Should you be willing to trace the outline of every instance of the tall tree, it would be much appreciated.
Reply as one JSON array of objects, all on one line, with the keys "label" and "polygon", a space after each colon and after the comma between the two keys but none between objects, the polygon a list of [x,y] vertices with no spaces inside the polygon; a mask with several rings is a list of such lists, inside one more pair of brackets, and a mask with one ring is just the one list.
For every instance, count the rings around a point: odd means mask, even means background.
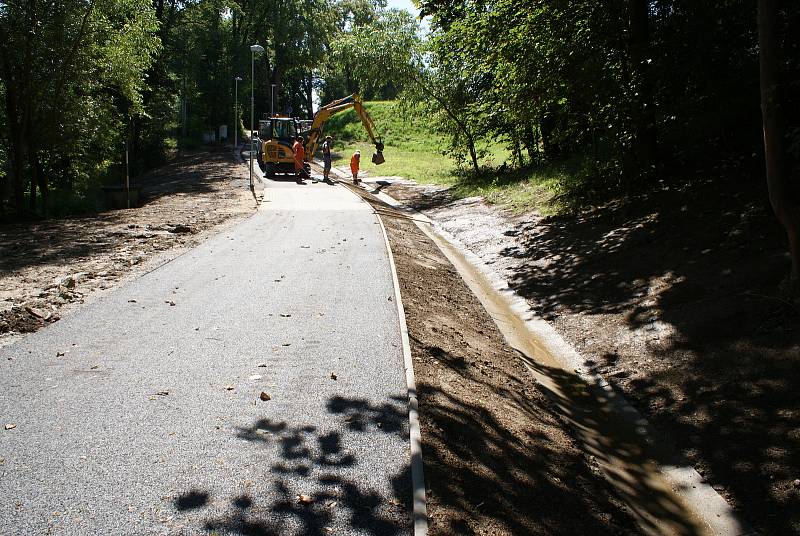
[{"label": "tall tree", "polygon": [[796,294],[800,288],[800,207],[792,196],[789,172],[786,161],[786,132],[783,87],[781,72],[781,55],[778,26],[779,8],[779,0],[758,0],[758,25],[760,68],[761,102],[763,121],[763,134],[767,184],[770,202],[776,216],[783,226],[787,234],[792,262],[789,283],[791,291]]},{"label": "tall tree", "polygon": [[5,89],[5,122],[2,126],[8,142],[14,201],[17,212],[22,212],[25,190],[27,186],[31,212],[37,208],[37,189],[43,198],[42,209],[46,210],[50,182],[71,174],[70,180],[96,172],[97,166],[116,153],[123,113],[138,113],[141,109],[141,94],[144,84],[143,74],[150,64],[159,44],[151,4],[146,0],[28,0],[7,2],[0,9],[0,38],[5,43],[0,52],[0,71]]}]

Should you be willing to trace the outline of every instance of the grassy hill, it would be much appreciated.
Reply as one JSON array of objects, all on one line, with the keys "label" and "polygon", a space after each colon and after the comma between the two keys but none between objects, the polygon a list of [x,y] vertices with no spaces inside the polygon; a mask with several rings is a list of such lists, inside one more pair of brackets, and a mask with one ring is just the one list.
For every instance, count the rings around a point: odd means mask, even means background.
[{"label": "grassy hill", "polygon": [[[357,149],[362,153],[362,168],[372,176],[381,176],[397,175],[423,183],[455,184],[459,177],[455,161],[443,153],[447,145],[446,137],[436,131],[430,118],[413,110],[404,110],[397,101],[376,101],[364,104],[386,146],[384,151],[385,163],[379,166],[372,165],[371,158],[374,149],[355,111],[351,109],[333,116],[326,124],[324,134],[333,136],[335,152],[333,162],[335,166],[347,166],[353,152]],[[492,146],[486,164],[505,157],[502,145]]]},{"label": "grassy hill", "polygon": [[360,121],[352,108],[334,116],[326,123],[324,134],[331,134],[334,139],[333,166],[348,166],[351,155],[357,148],[362,154],[362,168],[371,176],[400,176],[422,183],[431,183],[449,186],[455,197],[482,196],[491,202],[519,212],[535,208],[544,213],[560,212],[563,208],[556,200],[558,193],[577,171],[575,162],[566,162],[525,170],[503,171],[498,169],[510,156],[501,139],[479,147],[488,152],[481,162],[482,172],[477,176],[459,169],[453,159],[443,153],[448,144],[447,138],[435,128],[432,118],[415,110],[406,110],[397,101],[375,101],[364,103],[385,145],[384,155],[386,162],[379,166],[372,164],[371,157],[374,150]]}]

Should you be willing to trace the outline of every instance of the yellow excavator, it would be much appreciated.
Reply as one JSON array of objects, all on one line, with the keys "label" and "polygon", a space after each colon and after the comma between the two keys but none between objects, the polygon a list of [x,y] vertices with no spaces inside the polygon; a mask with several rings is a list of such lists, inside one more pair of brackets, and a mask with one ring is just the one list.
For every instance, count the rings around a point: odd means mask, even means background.
[{"label": "yellow excavator", "polygon": [[294,174],[294,158],[292,148],[296,136],[303,135],[305,139],[305,167],[310,173],[310,163],[321,139],[324,125],[332,115],[350,108],[354,108],[376,150],[372,157],[372,162],[378,165],[385,161],[382,153],[384,145],[377,133],[373,122],[357,93],[322,106],[314,116],[309,129],[304,130],[300,119],[277,115],[259,121],[259,136],[261,140],[261,149],[258,153],[258,161],[268,179],[282,173]]}]

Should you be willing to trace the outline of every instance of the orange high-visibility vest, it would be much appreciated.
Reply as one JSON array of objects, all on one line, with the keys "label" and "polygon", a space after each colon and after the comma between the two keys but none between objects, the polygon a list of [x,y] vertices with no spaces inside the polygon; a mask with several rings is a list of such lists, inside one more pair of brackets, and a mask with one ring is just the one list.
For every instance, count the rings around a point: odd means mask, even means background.
[{"label": "orange high-visibility vest", "polygon": [[304,154],[304,148],[302,144],[298,141],[296,141],[293,146],[295,165],[295,169],[299,170],[303,168]]}]

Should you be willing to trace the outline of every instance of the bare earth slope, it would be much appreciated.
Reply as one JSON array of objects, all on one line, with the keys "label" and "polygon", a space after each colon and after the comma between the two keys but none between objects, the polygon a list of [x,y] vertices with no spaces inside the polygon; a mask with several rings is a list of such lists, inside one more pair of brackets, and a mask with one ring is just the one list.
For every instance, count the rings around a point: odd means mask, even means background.
[{"label": "bare earth slope", "polygon": [[623,205],[610,205],[577,216],[545,218],[532,214],[517,217],[472,198],[455,201],[442,189],[393,185],[386,190],[392,195],[424,211],[498,272],[584,356],[587,368],[595,369],[620,390],[686,455],[700,473],[751,523],[766,534],[800,534],[800,412],[797,395],[800,384],[800,314],[797,307],[782,300],[775,290],[789,266],[782,234],[757,191],[728,194],[702,184],[685,191],[665,190]]}]

